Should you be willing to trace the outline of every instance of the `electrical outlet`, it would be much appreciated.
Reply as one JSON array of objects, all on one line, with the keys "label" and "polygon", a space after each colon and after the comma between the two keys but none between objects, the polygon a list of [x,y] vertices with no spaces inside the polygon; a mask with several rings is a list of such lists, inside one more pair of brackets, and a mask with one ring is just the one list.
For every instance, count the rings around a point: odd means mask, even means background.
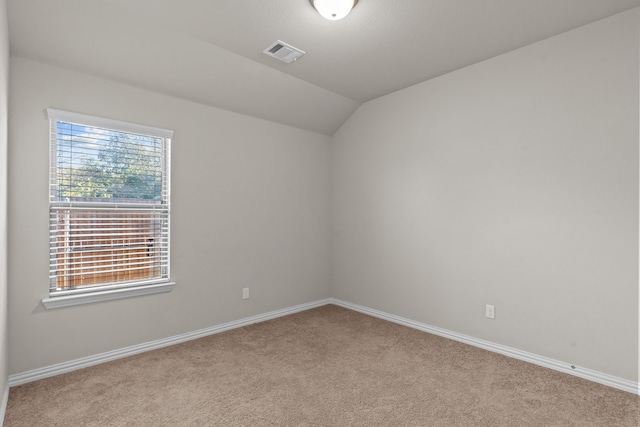
[{"label": "electrical outlet", "polygon": [[249,288],[243,288],[243,292],[242,297],[244,299],[248,299],[249,297]]},{"label": "electrical outlet", "polygon": [[492,305],[486,304],[486,318],[493,319],[495,319],[495,307]]}]

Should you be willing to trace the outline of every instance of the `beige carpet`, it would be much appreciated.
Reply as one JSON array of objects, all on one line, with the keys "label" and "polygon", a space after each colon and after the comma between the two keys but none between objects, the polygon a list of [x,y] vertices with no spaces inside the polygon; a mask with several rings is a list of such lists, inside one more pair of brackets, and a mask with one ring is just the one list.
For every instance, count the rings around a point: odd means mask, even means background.
[{"label": "beige carpet", "polygon": [[571,426],[639,426],[639,402],[638,396],[337,307],[330,305],[300,313],[12,388],[4,426]]}]

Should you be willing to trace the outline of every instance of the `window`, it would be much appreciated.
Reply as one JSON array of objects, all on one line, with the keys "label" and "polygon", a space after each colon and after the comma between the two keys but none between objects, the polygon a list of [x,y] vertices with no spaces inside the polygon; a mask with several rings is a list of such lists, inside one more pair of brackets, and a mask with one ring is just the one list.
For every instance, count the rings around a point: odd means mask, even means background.
[{"label": "window", "polygon": [[50,123],[49,234],[50,258],[49,263],[50,295],[43,302],[47,308],[170,290],[173,284],[169,280],[170,160],[171,131],[52,109],[46,109]]}]

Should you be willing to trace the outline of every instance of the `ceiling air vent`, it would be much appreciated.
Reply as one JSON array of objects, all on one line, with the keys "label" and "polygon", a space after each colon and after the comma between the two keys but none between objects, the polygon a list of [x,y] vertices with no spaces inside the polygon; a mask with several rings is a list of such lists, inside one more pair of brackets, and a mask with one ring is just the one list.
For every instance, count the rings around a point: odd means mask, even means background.
[{"label": "ceiling air vent", "polygon": [[263,51],[266,54],[284,62],[290,63],[296,60],[300,57],[305,54],[305,52],[283,42],[278,40]]}]

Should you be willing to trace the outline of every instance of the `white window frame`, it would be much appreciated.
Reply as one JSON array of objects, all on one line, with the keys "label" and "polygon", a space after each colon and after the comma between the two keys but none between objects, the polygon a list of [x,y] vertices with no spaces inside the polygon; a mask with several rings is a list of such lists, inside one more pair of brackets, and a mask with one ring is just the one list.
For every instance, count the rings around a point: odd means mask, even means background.
[{"label": "white window frame", "polygon": [[[49,186],[53,189],[57,183],[57,163],[55,145],[57,140],[56,131],[56,122],[65,122],[85,126],[141,135],[163,138],[165,146],[164,155],[163,181],[166,193],[166,230],[166,246],[163,250],[163,255],[167,259],[160,279],[135,281],[124,284],[114,284],[96,285],[88,287],[61,291],[53,289],[51,282],[57,277],[51,272],[50,280],[49,297],[42,300],[43,305],[48,309],[144,295],[171,291],[175,283],[169,279],[169,264],[170,250],[169,246],[170,190],[170,144],[174,131],[100,117],[48,108],[46,112],[46,117],[50,123],[50,149]],[[60,203],[54,200],[53,193],[50,189],[49,203],[49,213]],[[50,257],[52,251],[50,245]]]}]

